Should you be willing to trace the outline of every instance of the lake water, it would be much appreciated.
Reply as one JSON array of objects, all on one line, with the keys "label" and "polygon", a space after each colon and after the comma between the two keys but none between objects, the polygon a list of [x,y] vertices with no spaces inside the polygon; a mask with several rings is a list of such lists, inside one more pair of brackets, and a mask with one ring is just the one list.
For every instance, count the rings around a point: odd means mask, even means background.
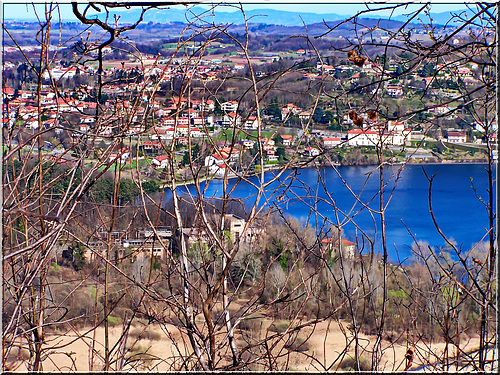
[{"label": "lake water", "polygon": [[[429,164],[427,165],[408,165],[400,170],[399,178],[395,178],[400,166],[389,166],[384,171],[384,179],[388,182],[384,193],[386,202],[394,189],[386,210],[386,228],[389,256],[392,261],[403,260],[411,256],[412,237],[409,232],[419,241],[424,241],[433,246],[441,246],[445,244],[432,223],[428,201],[429,183],[422,169],[430,176],[435,175],[432,192],[432,203],[437,221],[445,234],[454,240],[466,252],[477,243],[485,240],[486,228],[488,224],[486,210],[483,204],[478,200],[472,186],[472,182],[478,195],[486,198],[487,181],[486,164]],[[266,189],[265,198],[269,207],[311,225],[321,225],[326,222],[342,226],[346,238],[352,241],[362,238],[361,231],[375,240],[375,248],[380,252],[380,221],[378,216],[367,208],[378,210],[379,172],[374,166],[342,166],[337,168],[325,168],[318,173],[317,169],[309,168],[287,173]],[[243,200],[247,206],[254,203],[257,190],[247,182],[240,182],[236,179],[231,179],[227,187],[228,191],[237,185],[230,198]],[[205,198],[219,198],[223,190],[223,180],[214,180],[206,184],[202,182],[202,189],[206,188]],[[274,172],[266,172],[265,183],[274,176]],[[187,193],[187,189],[195,195],[194,186],[181,188]],[[253,177],[249,180],[255,184],[259,184],[258,177]],[[319,216],[312,215],[314,206]],[[287,186],[279,188],[280,182]]]}]

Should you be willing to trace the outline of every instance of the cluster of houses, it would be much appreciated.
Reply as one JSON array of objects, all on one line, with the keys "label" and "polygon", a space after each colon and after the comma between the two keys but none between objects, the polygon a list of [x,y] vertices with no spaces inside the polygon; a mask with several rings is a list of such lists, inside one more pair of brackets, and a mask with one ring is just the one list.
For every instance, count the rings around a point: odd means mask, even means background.
[{"label": "cluster of houses", "polygon": [[397,121],[379,122],[371,122],[367,120],[363,122],[363,127],[354,129],[348,130],[347,137],[348,135],[347,144],[354,147],[359,146],[372,146],[381,145],[402,146],[410,139],[411,129],[407,127],[405,123]]},{"label": "cluster of houses", "polygon": [[[154,229],[150,228],[138,228],[132,232],[125,230],[116,230],[111,233],[111,239],[116,245],[117,251],[115,255],[120,259],[135,259],[147,256],[152,256],[164,262],[168,260],[169,251],[175,248],[179,249],[183,240],[188,249],[198,248],[209,243],[210,239],[207,230],[197,227],[186,227],[181,230],[173,231],[171,227],[163,226],[159,226]],[[225,214],[224,219],[224,229],[229,235],[229,239],[233,244],[238,243],[251,246],[261,236],[266,227],[257,221],[251,225],[244,219],[234,214]],[[98,237],[91,241],[87,242],[87,246],[93,249],[93,252],[88,252],[90,261],[97,260],[101,249],[103,252],[110,235],[107,231],[97,231]]]},{"label": "cluster of houses", "polygon": [[[194,65],[184,59],[174,59],[168,64],[162,64],[161,59],[149,57],[154,64],[146,64],[141,68],[122,65],[122,69],[115,68],[107,69],[104,74],[110,76],[140,71],[146,78],[140,83],[108,84],[103,89],[103,93],[111,98],[99,106],[100,117],[97,124],[95,115],[98,103],[89,100],[88,94],[94,88],[85,86],[69,90],[62,90],[57,94],[50,89],[43,89],[40,94],[41,114],[37,105],[38,100],[34,91],[26,89],[15,90],[10,87],[4,87],[4,114],[3,123],[12,127],[16,121],[22,120],[25,129],[32,131],[39,129],[53,129],[58,133],[73,126],[72,136],[77,139],[87,134],[108,138],[118,135],[134,137],[144,133],[150,138],[138,145],[146,156],[152,156],[152,167],[164,170],[169,164],[169,159],[161,153],[165,142],[174,142],[184,146],[213,135],[212,131],[219,126],[224,128],[235,127],[249,131],[261,129],[261,116],[252,115],[242,116],[239,102],[233,100],[220,103],[221,114],[216,115],[215,99],[173,98],[162,104],[151,95],[151,83],[170,79],[180,74],[207,80],[216,79],[218,74],[228,69],[241,70],[241,67],[226,67],[218,61],[209,61]],[[384,123],[364,119],[363,126],[357,128],[346,115],[343,123],[351,126],[346,135],[328,135],[320,138],[320,145],[324,149],[346,146],[373,146],[381,144],[396,146],[401,146],[412,139],[412,132],[405,122],[391,121]],[[234,148],[217,147],[211,155],[206,156],[204,164],[212,175],[222,176],[238,162],[242,151],[254,148],[255,140],[244,139]],[[320,73],[314,77],[333,74],[338,71],[357,70],[357,74],[351,75],[351,80],[359,79],[359,74],[372,74],[382,76],[388,73],[375,62],[367,61],[358,68],[349,63],[336,66],[318,64],[315,69]],[[431,84],[433,79],[446,79],[457,75],[466,82],[474,82],[477,68],[474,64],[462,67],[457,63],[439,64],[435,67],[438,74],[432,77],[423,77],[427,85]],[[91,68],[64,67],[57,64],[45,73],[47,79],[71,78],[78,74],[96,74]],[[314,111],[298,107],[292,102],[281,107],[281,120],[285,121],[293,116],[305,121],[310,121]],[[278,162],[277,147],[272,139],[261,139],[265,160],[271,162]],[[467,135],[462,131],[454,129],[447,132],[447,142],[452,143],[467,143]],[[109,163],[118,160],[125,163],[130,157],[130,150],[115,150],[107,156]],[[402,85],[386,83],[385,88],[387,95],[397,98],[403,95]],[[428,113],[443,116],[454,111],[447,106],[435,106],[428,109]],[[303,153],[310,158],[320,154],[318,147],[307,147]],[[294,138],[290,135],[281,135],[283,147],[290,147]],[[146,129],[144,118],[154,112],[154,122]],[[497,123],[488,127],[492,137],[496,137]],[[390,60],[389,70],[395,70],[400,62]],[[132,92],[137,94],[131,100],[124,97]],[[67,118],[77,119],[77,124],[70,124]],[[477,130],[485,128],[479,124],[473,124]],[[310,72],[307,79],[314,79]]]},{"label": "cluster of houses", "polygon": [[[154,257],[163,262],[167,262],[170,251],[180,248],[182,240],[187,248],[199,250],[210,243],[210,237],[208,231],[199,227],[187,227],[174,231],[170,226],[159,226],[154,229],[150,228],[138,228],[132,232],[125,230],[115,230],[110,234],[106,231],[97,231],[98,238],[86,243],[93,251],[87,252],[89,261],[97,260],[101,251],[105,251],[105,245],[110,237],[116,246],[117,252],[113,255],[122,260],[130,259],[134,260],[145,257]],[[242,246],[254,246],[261,237],[265,231],[265,224],[257,220],[249,224],[245,219],[233,214],[224,214],[224,230],[232,244],[238,243]],[[356,244],[346,239],[330,238],[323,238],[320,245],[333,257],[341,254],[346,259],[351,259],[355,256]],[[214,221],[221,218],[214,217]]]}]

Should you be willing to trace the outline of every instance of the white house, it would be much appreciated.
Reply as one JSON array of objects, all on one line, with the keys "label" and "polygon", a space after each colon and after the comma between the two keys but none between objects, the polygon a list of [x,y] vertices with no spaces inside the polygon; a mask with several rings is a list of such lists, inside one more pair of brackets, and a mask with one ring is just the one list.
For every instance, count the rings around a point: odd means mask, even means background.
[{"label": "white house", "polygon": [[29,129],[35,130],[39,128],[39,124],[37,119],[30,119],[25,122],[25,126],[28,130]]},{"label": "white house", "polygon": [[467,140],[466,134],[458,131],[449,131],[447,137],[447,141],[451,143],[465,143]]},{"label": "white house", "polygon": [[309,111],[303,111],[298,114],[299,119],[308,121],[308,120],[312,117],[313,113]]},{"label": "white house", "polygon": [[242,123],[242,119],[240,115],[234,112],[230,112],[223,116],[222,122],[222,126],[229,127],[234,126],[239,127]]},{"label": "white house", "polygon": [[168,155],[161,155],[153,159],[152,160],[152,166],[155,168],[163,169],[169,166],[169,160],[167,156]]},{"label": "white house", "polygon": [[79,131],[83,133],[85,133],[89,131],[90,129],[88,124],[82,123],[83,124],[79,124]]},{"label": "white house", "polygon": [[404,122],[396,121],[388,121],[387,126],[387,130],[393,132],[402,132],[404,131],[406,127]]},{"label": "white house", "polygon": [[258,116],[249,116],[242,127],[246,130],[256,130],[260,127],[260,123],[258,118],[256,117]]},{"label": "white house", "polygon": [[198,128],[192,128],[191,127],[190,132],[191,137],[196,138],[201,138],[205,136],[205,132],[201,130]]},{"label": "white house", "polygon": [[293,141],[293,136],[291,135],[286,135],[285,134],[281,135],[281,137],[283,146],[287,147],[291,146],[291,145]]},{"label": "white house", "polygon": [[241,140],[240,143],[245,149],[252,149],[254,147],[255,141],[244,139],[245,140]]},{"label": "white house", "polygon": [[[209,167],[209,173],[215,176],[216,177],[223,178],[225,175],[227,167],[228,168],[226,164],[222,163],[218,164],[214,164]],[[232,172],[228,171],[228,175],[231,175],[231,173]]]},{"label": "white house", "polygon": [[80,123],[83,124],[90,124],[95,122],[95,117],[91,116],[85,116],[85,115],[80,117]]},{"label": "white house", "polygon": [[275,150],[275,141],[271,139],[265,138],[263,138],[259,141],[261,141],[263,148],[264,151]]},{"label": "white house", "polygon": [[236,112],[238,108],[238,102],[236,101],[229,101],[221,104],[221,110],[229,113],[230,112]]},{"label": "white house", "polygon": [[156,128],[150,136],[151,140],[166,139],[173,139],[175,134],[175,130],[172,126],[168,128]]},{"label": "white house", "polygon": [[306,155],[310,157],[315,157],[319,155],[320,153],[320,151],[316,148],[312,147],[308,147],[304,150],[306,151]]},{"label": "white house", "polygon": [[206,125],[207,121],[206,118],[200,117],[193,117],[195,118],[191,118],[191,121],[192,125],[198,126],[202,125],[200,126]]},{"label": "white house", "polygon": [[388,86],[387,87],[387,95],[394,97],[398,97],[403,95],[403,91],[401,86],[395,85],[390,85]]},{"label": "white house", "polygon": [[265,151],[266,155],[268,161],[278,161],[279,159],[278,154],[277,156],[275,150],[270,150],[272,149]]},{"label": "white house", "polygon": [[372,130],[353,129],[348,131],[348,142],[349,146],[374,146],[378,143],[379,139],[379,133]]},{"label": "white house", "polygon": [[217,154],[213,154],[208,156],[207,156],[204,161],[205,168],[206,167],[210,167],[214,165],[221,164],[223,164],[225,160],[224,159],[221,155]]},{"label": "white house", "polygon": [[441,114],[439,115],[445,114],[451,111],[451,109],[450,107],[446,105],[441,105],[443,106],[438,106],[428,109],[428,113]]},{"label": "white house", "polygon": [[323,147],[326,148],[332,148],[337,146],[341,143],[341,139],[337,137],[323,137],[322,139]]},{"label": "white house", "polygon": [[111,153],[108,158],[108,163],[112,163],[116,162],[120,160],[122,162],[120,163],[125,163],[130,157],[130,152],[128,149],[124,148],[120,149],[115,152]]},{"label": "white house", "polygon": [[284,120],[288,118],[290,116],[298,114],[298,113],[303,110],[292,103],[288,103],[286,106],[282,107],[281,112],[281,119]]}]

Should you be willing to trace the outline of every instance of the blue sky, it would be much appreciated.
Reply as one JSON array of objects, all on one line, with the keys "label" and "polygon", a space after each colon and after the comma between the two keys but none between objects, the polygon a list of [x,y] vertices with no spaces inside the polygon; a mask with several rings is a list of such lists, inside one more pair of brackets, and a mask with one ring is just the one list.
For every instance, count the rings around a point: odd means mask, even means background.
[{"label": "blue sky", "polygon": [[[334,13],[342,15],[352,15],[356,12],[367,9],[364,3],[357,1],[345,1],[341,2],[327,1],[319,1],[317,0],[310,2],[303,0],[272,0],[264,1],[240,0],[246,10],[259,9],[273,9],[313,13]],[[6,19],[35,19],[32,5],[27,6],[25,1],[13,0],[3,6],[3,17]],[[449,1],[430,1],[432,5],[432,11],[437,13],[462,9],[465,7],[463,2]],[[76,20],[72,14],[70,5],[67,3],[60,5],[61,16],[63,20],[72,21]],[[370,8],[392,4],[400,3],[402,2],[388,1],[384,4],[378,5],[374,2],[368,2]],[[37,7],[43,13],[44,3],[39,1]],[[214,3],[213,1],[206,1],[205,3],[210,4]],[[228,1],[228,3],[238,3],[234,1]],[[423,1],[415,1],[419,5]],[[414,4],[409,6],[415,7],[418,5]],[[380,14],[388,17],[388,13],[384,14]],[[404,13],[402,8],[399,14]],[[215,3],[220,3],[220,1],[216,1]],[[398,16],[398,13],[393,14]]]}]

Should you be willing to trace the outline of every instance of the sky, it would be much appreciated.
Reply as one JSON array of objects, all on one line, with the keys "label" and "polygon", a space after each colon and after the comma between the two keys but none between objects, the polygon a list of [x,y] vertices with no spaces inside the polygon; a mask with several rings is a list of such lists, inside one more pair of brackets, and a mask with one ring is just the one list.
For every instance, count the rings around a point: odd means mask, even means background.
[{"label": "sky", "polygon": [[[342,15],[352,15],[356,12],[367,9],[363,2],[349,0],[340,2],[315,0],[311,2],[304,0],[262,0],[258,1],[252,0],[242,0],[240,1],[226,1],[226,3],[242,3],[245,10],[260,9],[272,9],[323,14],[324,13],[334,13]],[[32,5],[27,6],[26,1],[14,0],[6,0],[3,5],[3,18],[8,19],[34,19],[35,15]],[[438,13],[448,11],[452,11],[465,8],[464,4],[456,1],[431,1],[432,7],[432,11]],[[60,10],[63,21],[74,21],[76,20],[72,13],[70,4],[61,2]],[[379,5],[374,2],[368,2],[370,8],[403,2],[399,1],[388,0]],[[37,1],[37,6],[41,11],[46,3]],[[220,3],[222,1],[202,1],[207,4]],[[419,4],[425,1],[416,0],[415,3]],[[402,7],[400,14],[405,12]],[[388,16],[388,13],[383,15]]]}]

